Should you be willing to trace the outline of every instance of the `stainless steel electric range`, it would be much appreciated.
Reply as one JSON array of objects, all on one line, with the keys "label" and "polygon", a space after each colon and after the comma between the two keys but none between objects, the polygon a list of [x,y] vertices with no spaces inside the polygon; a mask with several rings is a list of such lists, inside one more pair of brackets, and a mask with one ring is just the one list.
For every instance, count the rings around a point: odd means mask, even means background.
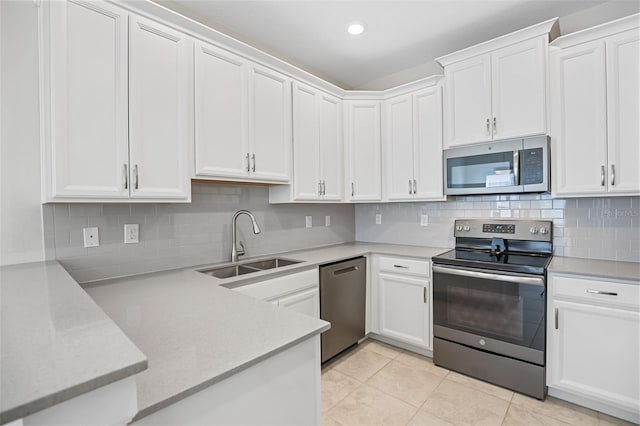
[{"label": "stainless steel electric range", "polygon": [[552,221],[524,220],[471,219],[455,221],[454,232],[456,244],[454,249],[433,258],[433,304],[434,364],[456,371],[541,399],[546,395],[545,368],[546,269],[552,257]]}]

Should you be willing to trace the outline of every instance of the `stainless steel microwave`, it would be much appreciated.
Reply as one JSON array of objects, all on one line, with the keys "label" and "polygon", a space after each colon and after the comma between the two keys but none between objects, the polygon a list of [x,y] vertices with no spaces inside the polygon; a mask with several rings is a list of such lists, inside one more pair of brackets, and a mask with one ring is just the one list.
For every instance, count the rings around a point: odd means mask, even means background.
[{"label": "stainless steel microwave", "polygon": [[444,164],[444,193],[448,195],[542,192],[549,191],[549,136],[536,136],[526,138],[487,143],[444,150],[443,156]]}]

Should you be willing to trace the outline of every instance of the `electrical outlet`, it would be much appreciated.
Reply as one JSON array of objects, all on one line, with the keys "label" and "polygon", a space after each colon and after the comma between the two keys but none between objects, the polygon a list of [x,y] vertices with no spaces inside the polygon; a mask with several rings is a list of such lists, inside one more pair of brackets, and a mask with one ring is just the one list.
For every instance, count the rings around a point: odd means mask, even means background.
[{"label": "electrical outlet", "polygon": [[420,226],[428,226],[428,215],[424,214],[421,214],[420,217]]},{"label": "electrical outlet", "polygon": [[325,218],[325,226],[327,227],[331,226],[331,219],[329,215],[326,215]]},{"label": "electrical outlet", "polygon": [[124,243],[127,244],[135,243],[139,243],[139,224],[124,224]]},{"label": "electrical outlet", "polygon": [[382,215],[380,214],[376,214],[375,217],[375,222],[378,226],[379,225],[382,223]]},{"label": "electrical outlet", "polygon": [[311,228],[312,226],[312,216],[306,216],[305,220],[306,222],[306,228]]},{"label": "electrical outlet", "polygon": [[97,227],[89,227],[83,228],[84,244],[85,248],[91,247],[95,247],[99,246],[99,232]]}]

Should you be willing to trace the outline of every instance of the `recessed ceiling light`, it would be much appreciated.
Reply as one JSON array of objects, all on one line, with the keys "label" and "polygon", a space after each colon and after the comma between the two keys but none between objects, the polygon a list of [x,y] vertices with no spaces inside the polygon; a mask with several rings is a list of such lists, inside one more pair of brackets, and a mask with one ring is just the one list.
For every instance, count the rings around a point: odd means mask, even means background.
[{"label": "recessed ceiling light", "polygon": [[358,35],[362,34],[365,30],[365,24],[362,22],[353,22],[349,24],[347,28],[347,32],[352,35]]}]

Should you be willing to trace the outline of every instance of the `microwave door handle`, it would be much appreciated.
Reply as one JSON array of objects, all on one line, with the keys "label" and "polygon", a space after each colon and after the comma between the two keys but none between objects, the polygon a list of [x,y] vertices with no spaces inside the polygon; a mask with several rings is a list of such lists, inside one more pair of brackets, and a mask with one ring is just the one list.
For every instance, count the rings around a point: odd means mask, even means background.
[{"label": "microwave door handle", "polygon": [[514,182],[515,186],[519,186],[520,184],[520,165],[519,163],[520,151],[516,150],[514,150],[513,155],[513,160],[514,178]]}]

